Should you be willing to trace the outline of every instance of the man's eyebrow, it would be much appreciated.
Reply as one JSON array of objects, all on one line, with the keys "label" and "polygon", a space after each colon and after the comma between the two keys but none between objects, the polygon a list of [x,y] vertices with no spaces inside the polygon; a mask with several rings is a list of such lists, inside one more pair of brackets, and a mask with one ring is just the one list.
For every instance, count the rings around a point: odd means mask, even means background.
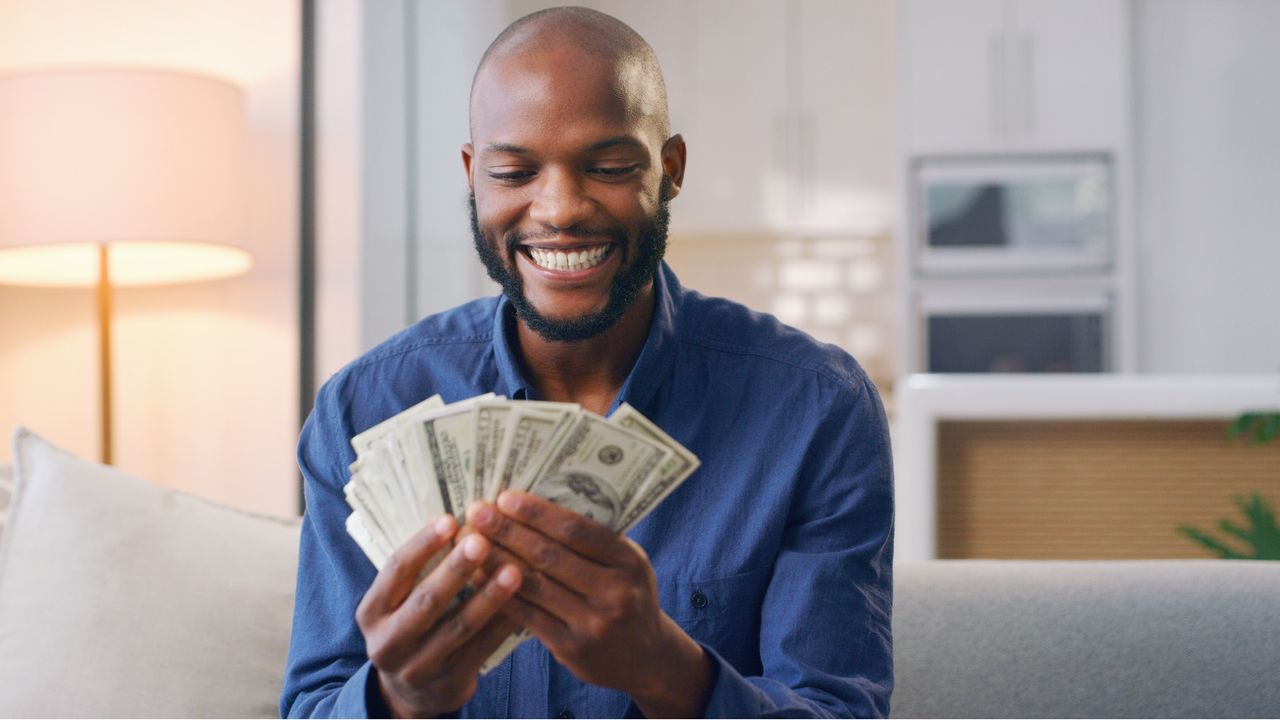
[{"label": "man's eyebrow", "polygon": [[485,151],[492,153],[505,153],[527,155],[532,153],[526,148],[517,145],[505,143],[491,143],[485,146]]},{"label": "man's eyebrow", "polygon": [[593,143],[586,148],[586,152],[593,152],[621,145],[626,145],[638,148],[643,148],[643,144],[632,136],[614,136],[613,137]]},{"label": "man's eyebrow", "polygon": [[[594,152],[619,146],[629,146],[637,148],[643,148],[643,143],[633,137],[624,135],[608,138],[588,145],[583,151],[588,152]],[[508,143],[490,143],[485,146],[485,153],[504,153],[520,155],[529,155],[533,154],[531,150],[522,146]]]}]

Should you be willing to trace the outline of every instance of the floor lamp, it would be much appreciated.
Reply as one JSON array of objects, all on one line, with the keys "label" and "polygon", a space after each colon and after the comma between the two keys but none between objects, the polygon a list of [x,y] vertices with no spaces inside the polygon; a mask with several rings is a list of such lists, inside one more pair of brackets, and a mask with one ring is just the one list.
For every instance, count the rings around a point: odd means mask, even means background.
[{"label": "floor lamp", "polygon": [[197,74],[156,70],[93,68],[0,74],[0,284],[54,287],[96,287],[98,304],[102,461],[112,463],[111,295],[114,288],[181,283],[223,278],[248,271],[253,261],[243,242],[245,136],[241,91],[231,83]]}]

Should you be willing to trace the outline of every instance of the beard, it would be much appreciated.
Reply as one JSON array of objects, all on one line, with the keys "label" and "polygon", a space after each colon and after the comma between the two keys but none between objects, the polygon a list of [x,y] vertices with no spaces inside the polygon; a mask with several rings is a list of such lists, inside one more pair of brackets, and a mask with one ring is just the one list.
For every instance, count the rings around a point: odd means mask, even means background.
[{"label": "beard", "polygon": [[[635,244],[628,244],[625,232],[621,230],[597,231],[565,230],[558,234],[580,238],[596,237],[610,240],[616,245],[611,252],[629,252],[634,248],[635,258],[623,257],[623,265],[613,280],[605,307],[597,312],[574,318],[557,319],[548,317],[539,311],[525,295],[522,281],[516,268],[516,254],[525,234],[510,233],[500,242],[487,240],[480,228],[474,194],[469,194],[470,220],[475,248],[490,278],[499,284],[521,320],[540,337],[551,342],[574,342],[596,337],[613,327],[622,317],[652,280],[665,253],[670,218],[669,207],[672,178],[664,173],[659,188],[659,210],[638,229]],[[506,254],[505,259],[496,248],[501,247]]]}]

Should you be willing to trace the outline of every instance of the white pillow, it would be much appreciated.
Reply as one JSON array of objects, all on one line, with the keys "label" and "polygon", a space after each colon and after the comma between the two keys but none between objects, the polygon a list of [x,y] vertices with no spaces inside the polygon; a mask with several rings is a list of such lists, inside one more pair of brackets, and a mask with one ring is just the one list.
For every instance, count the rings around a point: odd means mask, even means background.
[{"label": "white pillow", "polygon": [[8,505],[12,494],[12,467],[9,465],[0,465],[0,543],[3,543],[4,529],[6,522]]},{"label": "white pillow", "polygon": [[227,508],[76,458],[20,427],[13,437],[15,480],[0,559],[0,716],[161,716],[276,717],[290,630],[298,541],[298,521],[267,518]]}]

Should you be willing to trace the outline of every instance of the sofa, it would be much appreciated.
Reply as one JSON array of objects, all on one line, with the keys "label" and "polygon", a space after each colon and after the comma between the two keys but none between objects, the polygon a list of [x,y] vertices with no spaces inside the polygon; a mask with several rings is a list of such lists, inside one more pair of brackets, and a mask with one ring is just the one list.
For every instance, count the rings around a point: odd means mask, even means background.
[{"label": "sofa", "polygon": [[[275,717],[290,629],[298,521],[251,515],[203,501],[74,457],[21,428],[14,434],[14,468],[0,470],[0,662],[0,716]],[[1280,715],[1280,562],[1204,560],[1200,561],[1066,562],[938,561],[895,566],[894,632],[897,685],[891,706],[897,717],[1260,717]]]}]

